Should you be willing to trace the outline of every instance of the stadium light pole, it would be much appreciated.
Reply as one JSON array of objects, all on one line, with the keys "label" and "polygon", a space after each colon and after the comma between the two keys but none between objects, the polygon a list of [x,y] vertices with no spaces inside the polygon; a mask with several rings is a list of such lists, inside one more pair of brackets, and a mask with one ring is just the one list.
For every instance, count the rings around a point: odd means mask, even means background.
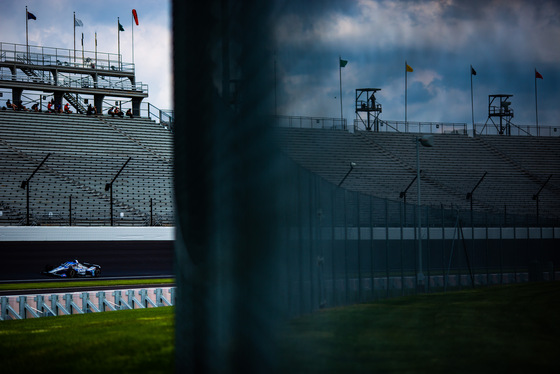
[{"label": "stadium light pole", "polygon": [[466,195],[466,199],[471,201],[470,202],[470,213],[471,231],[472,253],[473,259],[473,263],[474,265],[475,245],[474,225],[473,208],[473,194],[474,192],[482,182],[486,176],[487,175],[487,171],[485,171],[483,175],[479,180],[472,190]]},{"label": "stadium light pole", "polygon": [[[400,198],[404,198],[404,220],[406,226],[407,218],[406,199],[407,193],[409,189],[416,180],[418,177],[416,174],[415,177],[413,179],[406,188],[405,190],[400,192],[399,197]],[[420,174],[422,171],[423,170],[420,170]]]},{"label": "stadium light pole", "polygon": [[22,182],[20,187],[26,189],[26,225],[29,226],[30,224],[30,211],[29,182],[35,174],[41,167],[45,162],[51,154],[50,152],[42,161],[33,172],[26,180]]},{"label": "stadium light pole", "polygon": [[349,175],[353,170],[353,169],[356,165],[356,163],[352,162],[350,164],[350,168],[349,170],[343,178],[338,185],[338,187],[340,187]]},{"label": "stadium light pole", "polygon": [[111,182],[107,183],[105,186],[105,191],[110,191],[110,223],[112,227],[114,225],[113,210],[113,184],[122,171],[124,169],[131,159],[131,157],[128,158],[128,159],[114,177]]},{"label": "stadium light pole", "polygon": [[420,157],[419,146],[420,144],[425,147],[433,147],[433,135],[424,135],[420,137],[416,137],[416,155],[417,177],[417,193],[418,197],[417,202],[417,238],[418,260],[417,285],[423,287],[424,285],[424,279],[422,259],[422,249],[421,226],[421,213],[420,209],[421,205],[421,190],[420,167]]},{"label": "stadium light pole", "polygon": [[543,184],[537,193],[533,195],[532,199],[536,201],[536,211],[537,225],[539,225],[539,198],[540,194],[544,188],[551,178],[552,177],[552,173]]}]

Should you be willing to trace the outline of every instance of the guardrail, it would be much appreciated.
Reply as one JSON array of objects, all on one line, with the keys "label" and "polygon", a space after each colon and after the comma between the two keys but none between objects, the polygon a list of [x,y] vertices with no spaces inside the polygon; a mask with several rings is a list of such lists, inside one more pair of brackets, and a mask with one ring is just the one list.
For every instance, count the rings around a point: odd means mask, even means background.
[{"label": "guardrail", "polygon": [[78,314],[133,309],[152,308],[175,305],[175,286],[163,288],[131,289],[124,290],[90,291],[67,293],[6,296],[0,297],[0,321]]}]

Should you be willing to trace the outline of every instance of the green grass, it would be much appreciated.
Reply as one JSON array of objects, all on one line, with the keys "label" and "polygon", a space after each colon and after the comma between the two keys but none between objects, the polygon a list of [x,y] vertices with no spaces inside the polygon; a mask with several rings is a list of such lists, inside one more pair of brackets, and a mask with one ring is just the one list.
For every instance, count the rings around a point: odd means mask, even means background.
[{"label": "green grass", "polygon": [[[292,373],[502,373],[557,372],[557,353],[560,346],[560,281],[501,286],[447,293],[411,296],[346,307],[328,309],[293,320],[282,329],[279,336],[280,372]],[[174,352],[174,307],[155,308],[0,322],[0,360],[3,373],[51,372],[57,370],[95,373],[172,372]]]},{"label": "green grass", "polygon": [[35,289],[58,288],[92,287],[101,286],[133,286],[141,284],[170,284],[175,282],[175,280],[170,278],[162,278],[160,279],[146,279],[138,280],[134,279],[112,280],[93,280],[69,281],[35,282],[37,283],[20,283],[0,284],[0,290],[24,290]]},{"label": "green grass", "polygon": [[560,341],[560,282],[549,282],[485,288],[442,294],[421,295],[387,300],[380,302],[326,310],[294,320],[285,330],[281,339],[283,372],[304,373],[445,373],[548,372],[557,370]]},{"label": "green grass", "polygon": [[159,308],[119,311],[23,320],[0,321],[0,361],[3,373],[25,373],[42,372],[49,373],[59,371],[70,373],[78,372],[91,373],[173,373],[174,339],[174,307],[162,307]]}]

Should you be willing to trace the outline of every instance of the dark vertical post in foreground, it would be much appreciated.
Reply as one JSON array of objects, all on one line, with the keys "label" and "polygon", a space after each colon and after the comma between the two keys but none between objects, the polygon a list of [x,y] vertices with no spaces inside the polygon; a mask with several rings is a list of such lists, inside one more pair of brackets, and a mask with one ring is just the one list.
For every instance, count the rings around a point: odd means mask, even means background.
[{"label": "dark vertical post in foreground", "polygon": [[[276,370],[274,331],[277,319],[278,282],[277,239],[279,206],[276,202],[278,187],[278,159],[272,136],[273,92],[273,48],[268,37],[273,29],[268,10],[269,2],[245,1],[232,4],[218,0],[199,2],[174,0],[173,5],[175,124],[175,163],[176,239],[175,243],[177,295],[176,310],[176,371],[182,373],[272,373]],[[231,78],[239,82],[234,110],[229,101],[220,95],[220,88],[228,86],[228,82],[219,82],[228,76],[220,64],[228,59],[220,56],[220,51],[230,51]],[[229,38],[222,38],[222,28],[227,19]],[[228,49],[223,47],[224,42],[231,43]]]}]

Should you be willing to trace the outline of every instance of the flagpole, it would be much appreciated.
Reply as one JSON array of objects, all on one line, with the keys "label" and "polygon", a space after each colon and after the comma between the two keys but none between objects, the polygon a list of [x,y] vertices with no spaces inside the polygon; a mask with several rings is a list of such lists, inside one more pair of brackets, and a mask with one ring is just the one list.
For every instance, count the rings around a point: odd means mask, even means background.
[{"label": "flagpole", "polygon": [[119,70],[121,70],[121,64],[120,47],[120,20],[118,16],[118,24],[117,28],[118,32],[118,58]]},{"label": "flagpole", "polygon": [[471,64],[470,66],[470,72],[471,90],[471,109],[472,119],[473,133],[473,137],[474,135],[475,130],[474,123],[474,113],[473,94],[473,69]]},{"label": "flagpole", "polygon": [[134,36],[133,32],[134,26],[133,28],[134,22],[134,16],[131,12],[131,24],[132,42],[132,63],[134,66]]},{"label": "flagpole", "polygon": [[536,124],[537,136],[539,136],[539,132],[538,117],[538,110],[537,91],[537,72],[535,67],[535,75],[534,73],[535,79],[535,99],[536,117]]},{"label": "flagpole", "polygon": [[29,53],[28,36],[28,10],[26,5],[26,17],[25,15],[26,23],[26,57],[28,64],[29,62]]},{"label": "flagpole", "polygon": [[95,66],[98,67],[97,56],[97,34],[95,31]]},{"label": "flagpole", "polygon": [[341,117],[341,121],[343,121],[343,112],[342,95],[342,91],[341,74],[341,57],[339,54],[339,73],[340,91],[340,101]]},{"label": "flagpole", "polygon": [[82,32],[82,37],[81,41],[82,47],[82,68],[84,65],[84,61],[85,63],[84,56],[84,35]]},{"label": "flagpole", "polygon": [[74,63],[76,63],[76,53],[75,42],[76,44],[75,31],[76,24],[75,11],[73,14],[74,22],[73,21],[74,40]]},{"label": "flagpole", "polygon": [[407,78],[408,68],[407,70],[408,65],[406,59],[405,61],[405,127],[406,131],[408,131],[407,116]]}]

